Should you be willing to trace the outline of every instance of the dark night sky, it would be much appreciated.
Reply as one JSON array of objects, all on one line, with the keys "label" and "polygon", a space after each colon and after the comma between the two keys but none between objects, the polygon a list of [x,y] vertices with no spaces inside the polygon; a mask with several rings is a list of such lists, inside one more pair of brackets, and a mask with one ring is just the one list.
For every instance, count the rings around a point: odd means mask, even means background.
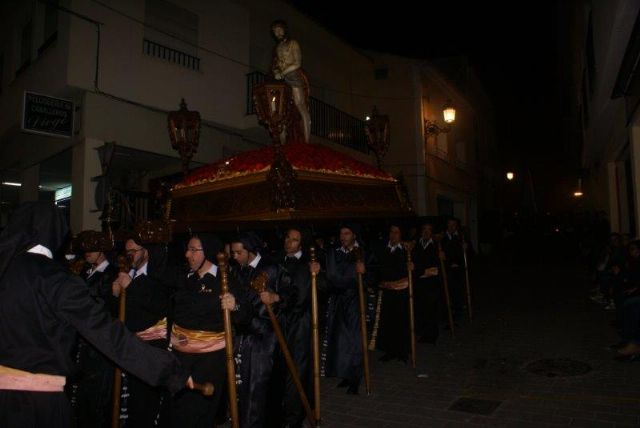
[{"label": "dark night sky", "polygon": [[[460,55],[467,56],[493,102],[497,118],[497,136],[502,158],[500,163],[506,168],[523,168],[523,161],[531,169],[537,195],[554,198],[545,191],[552,188],[569,172],[560,166],[571,162],[565,150],[558,150],[560,117],[558,83],[558,9],[556,1],[544,0],[526,4],[519,3],[464,1],[456,0],[444,2],[416,2],[400,1],[390,2],[395,8],[376,6],[372,3],[360,3],[363,7],[353,8],[353,3],[333,0],[317,1],[291,0],[292,4],[354,46],[412,57],[432,59]],[[557,205],[552,202],[537,201],[545,205]],[[351,9],[344,9],[344,4],[349,4]]]}]

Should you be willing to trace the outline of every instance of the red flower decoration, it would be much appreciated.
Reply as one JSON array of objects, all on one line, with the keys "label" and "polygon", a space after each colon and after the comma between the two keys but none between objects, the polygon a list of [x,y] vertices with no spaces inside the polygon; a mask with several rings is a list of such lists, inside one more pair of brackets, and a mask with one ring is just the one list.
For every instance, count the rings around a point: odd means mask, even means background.
[{"label": "red flower decoration", "polygon": [[[371,165],[356,160],[345,154],[341,153],[322,145],[297,142],[284,145],[283,150],[285,155],[295,170],[326,173],[338,175],[379,179],[393,181],[393,176]],[[174,188],[181,188],[267,171],[273,162],[274,154],[273,145],[264,148],[245,152],[200,168],[188,174],[182,182],[177,184]]]}]

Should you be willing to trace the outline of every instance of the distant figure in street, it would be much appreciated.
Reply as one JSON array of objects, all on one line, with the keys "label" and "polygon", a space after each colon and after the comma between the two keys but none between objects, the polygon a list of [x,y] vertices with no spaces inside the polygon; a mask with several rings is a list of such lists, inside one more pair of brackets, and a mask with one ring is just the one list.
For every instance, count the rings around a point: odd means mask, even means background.
[{"label": "distant figure in street", "polygon": [[447,222],[446,230],[442,240],[442,245],[445,256],[445,266],[447,270],[447,274],[448,282],[451,294],[451,303],[455,318],[458,319],[462,316],[464,309],[465,264],[464,255],[464,239],[459,229],[459,221],[455,218],[450,218]]},{"label": "distant figure in street", "polygon": [[407,260],[407,253],[402,243],[402,233],[400,227],[396,224],[392,224],[389,228],[387,244],[377,254],[376,258],[379,264],[379,287],[382,294],[380,324],[377,340],[377,347],[385,353],[379,360],[385,362],[395,358],[406,363],[410,349],[411,342],[409,325],[409,298]]}]

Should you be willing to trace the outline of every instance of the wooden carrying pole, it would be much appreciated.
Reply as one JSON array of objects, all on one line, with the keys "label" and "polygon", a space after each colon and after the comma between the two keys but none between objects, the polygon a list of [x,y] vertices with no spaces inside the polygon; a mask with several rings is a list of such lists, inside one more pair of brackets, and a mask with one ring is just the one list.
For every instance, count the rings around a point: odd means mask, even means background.
[{"label": "wooden carrying pole", "polygon": [[412,275],[413,271],[412,266],[412,251],[416,243],[412,241],[406,241],[403,243],[407,256],[407,268],[408,280],[409,302],[410,328],[411,350],[412,367],[416,369],[416,348],[415,325],[414,303],[413,292],[413,284]]},{"label": "wooden carrying pole", "polygon": [[[371,395],[371,385],[367,339],[366,317],[365,306],[365,298],[364,291],[363,276],[361,273],[357,273],[359,298],[360,320],[361,335],[363,359],[365,383],[367,395]],[[356,259],[357,263],[363,262],[362,250],[357,247],[353,249]]]},{"label": "wooden carrying pole", "polygon": [[[230,310],[224,308],[223,312],[224,320],[225,344],[226,357],[227,379],[229,398],[229,406],[232,424],[232,428],[239,428],[239,418],[236,385],[232,330]],[[217,256],[218,267],[221,275],[221,290],[224,295],[229,292],[226,254],[219,252]]]},{"label": "wooden carrying pole", "polygon": [[[122,383],[122,370],[116,365],[114,372],[112,400],[112,415],[111,424],[112,428],[118,428],[120,425],[120,403]],[[126,289],[122,287],[119,297],[119,307],[118,320],[124,324],[126,315]],[[119,271],[122,273],[128,273],[131,269],[131,260],[125,255],[120,255],[118,258]]]},{"label": "wooden carrying pole", "polygon": [[[314,414],[311,408],[307,397],[299,377],[298,371],[294,363],[279,323],[271,305],[265,304],[266,309],[282,352],[294,383],[301,400],[311,427],[315,426]],[[266,272],[260,272],[256,278],[251,282],[251,286],[258,294],[267,291],[268,276]]]},{"label": "wooden carrying pole", "polygon": [[467,302],[468,314],[470,322],[472,322],[472,308],[471,291],[471,287],[469,278],[468,265],[467,253],[466,248],[467,247],[466,242],[463,235],[462,240],[462,244],[464,261],[465,277],[466,292],[467,298]]},{"label": "wooden carrying pole", "polygon": [[452,336],[455,336],[454,324],[452,311],[449,291],[447,275],[444,257],[442,256],[443,252],[442,247],[440,240],[438,240],[438,247],[439,253],[438,257],[440,261],[440,266],[441,266],[443,286],[446,304],[447,305],[449,325]]},{"label": "wooden carrying pole", "polygon": [[[311,272],[311,279],[312,321],[312,342],[313,358],[314,402],[314,415],[316,423],[316,426],[320,426],[321,417],[320,392],[320,359],[319,336],[319,330],[318,321],[319,317],[318,310],[318,301],[317,278],[316,273]],[[315,247],[311,246],[310,249],[310,261],[313,263],[317,262]]]},{"label": "wooden carrying pole", "polygon": [[369,340],[368,349],[370,351],[374,351],[376,348],[380,319],[382,303],[384,289],[380,288],[377,295],[375,313],[374,322],[372,330],[371,339]]}]

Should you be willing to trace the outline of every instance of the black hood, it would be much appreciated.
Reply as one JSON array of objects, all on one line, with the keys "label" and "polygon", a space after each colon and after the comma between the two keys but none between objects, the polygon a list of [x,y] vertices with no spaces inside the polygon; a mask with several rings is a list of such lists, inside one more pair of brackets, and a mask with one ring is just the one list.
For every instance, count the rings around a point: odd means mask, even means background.
[{"label": "black hood", "polygon": [[41,245],[48,248],[54,254],[60,249],[68,234],[69,230],[67,222],[62,211],[50,202],[27,202],[19,205],[12,215],[6,227],[0,235],[0,277],[3,275],[13,257],[17,254],[25,251],[36,245]]}]

